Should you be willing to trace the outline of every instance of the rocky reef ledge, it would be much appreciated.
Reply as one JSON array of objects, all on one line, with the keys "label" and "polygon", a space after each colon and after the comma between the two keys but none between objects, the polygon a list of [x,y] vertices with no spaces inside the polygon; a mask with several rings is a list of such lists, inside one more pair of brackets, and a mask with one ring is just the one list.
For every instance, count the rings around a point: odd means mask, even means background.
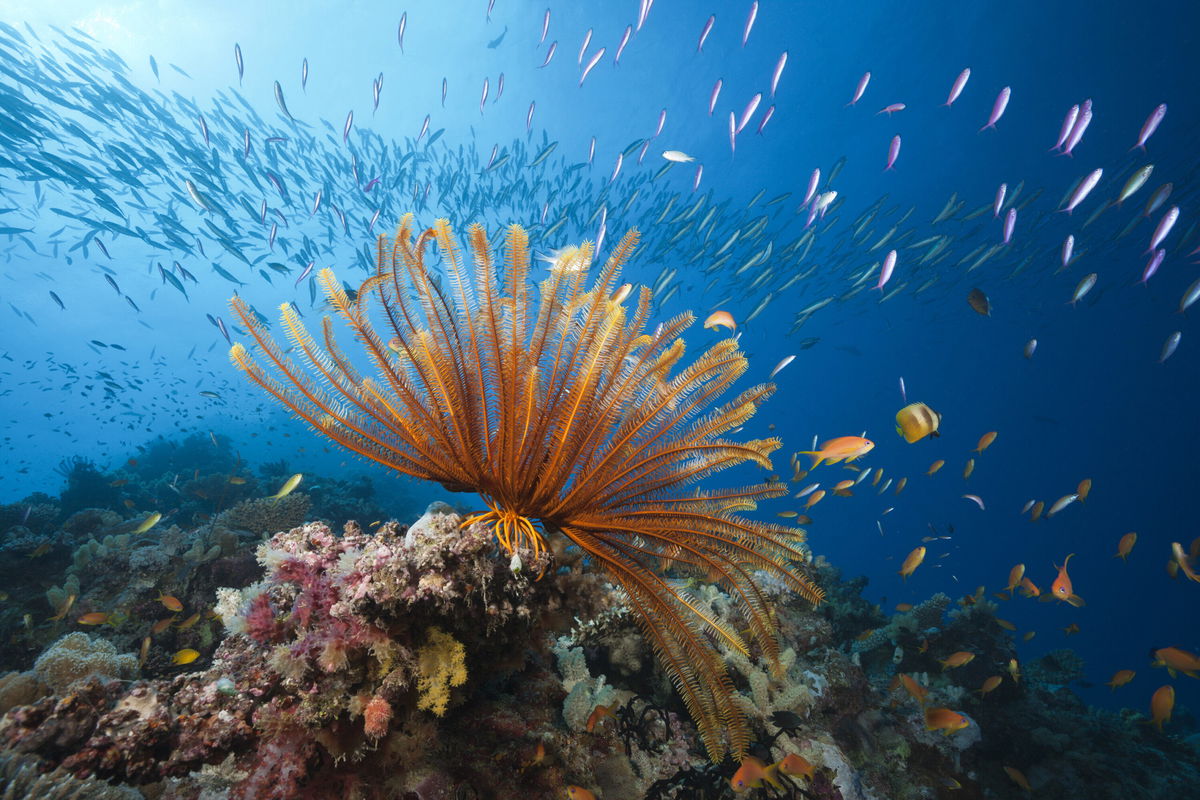
[{"label": "rocky reef ledge", "polygon": [[[350,522],[339,535],[322,523],[307,523],[242,548],[258,562],[248,585],[215,589],[210,605],[225,629],[202,653],[179,657],[175,675],[145,675],[145,655],[123,654],[104,635],[70,632],[46,649],[30,670],[0,676],[0,797],[111,797],[171,800],[342,798],[417,800],[566,797],[568,786],[584,787],[601,799],[735,797],[729,780],[741,764],[708,764],[694,727],[616,591],[571,548],[559,548],[534,559],[501,559],[489,530],[463,523],[451,507],[437,503],[410,526],[386,522],[370,533]],[[847,582],[818,558],[817,572],[830,600],[818,610],[768,584],[784,649],[782,678],[751,657],[724,650],[737,700],[754,724],[754,756],[769,765],[794,754],[813,767],[808,775],[773,773],[747,796],[866,800],[1024,796],[1008,769],[1057,798],[1177,796],[1200,779],[1200,754],[1182,739],[1161,734],[1131,715],[1102,714],[1084,706],[1067,687],[1083,670],[1064,652],[1030,665],[986,692],[973,691],[1016,656],[1011,639],[995,622],[994,606],[980,597],[954,604],[944,594],[891,618],[861,599],[862,582]],[[718,587],[692,582],[689,595],[708,612],[734,627],[741,621],[737,607]],[[938,659],[961,649],[976,654],[969,665],[942,671]],[[966,724],[939,725],[938,711],[950,711]]]}]

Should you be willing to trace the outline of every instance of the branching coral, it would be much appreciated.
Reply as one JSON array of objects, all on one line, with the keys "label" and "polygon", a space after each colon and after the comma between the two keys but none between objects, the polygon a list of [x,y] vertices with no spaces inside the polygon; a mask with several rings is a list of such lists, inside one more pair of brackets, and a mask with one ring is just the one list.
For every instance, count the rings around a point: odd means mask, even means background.
[{"label": "branching coral", "polygon": [[419,708],[428,710],[438,716],[444,716],[450,697],[450,688],[464,684],[467,677],[465,662],[465,649],[461,643],[437,627],[431,627],[428,632],[428,641],[417,652],[419,675],[418,682]]},{"label": "branching coral", "polygon": [[[683,586],[660,575],[672,568],[720,585],[736,599],[752,641],[771,663],[780,656],[769,601],[755,582],[754,570],[771,573],[814,603],[823,593],[800,573],[802,531],[740,517],[758,501],[787,492],[779,482],[707,491],[692,486],[720,470],[747,461],[769,468],[769,455],[782,444],[775,438],[736,442],[722,436],[745,423],[774,389],[768,384],[751,387],[723,406],[716,402],[746,369],[748,362],[733,339],[721,339],[691,364],[675,371],[685,351],[681,335],[694,317],[680,314],[646,334],[652,293],[642,288],[631,316],[625,305],[633,287],[619,285],[620,271],[636,245],[636,231],[623,237],[591,286],[586,285],[594,251],[589,243],[562,252],[535,294],[527,282],[530,258],[526,234],[518,225],[509,228],[502,281],[482,225],[469,229],[469,264],[445,219],[417,235],[408,215],[393,241],[379,237],[376,270],[352,299],[329,269],[319,276],[331,303],[362,345],[379,375],[366,378],[335,342],[333,323],[325,319],[320,343],[306,330],[292,304],[282,305],[284,326],[305,367],[292,361],[245,302],[235,297],[231,305],[258,345],[258,360],[236,343],[230,359],[254,382],[328,437],[349,449],[406,475],[437,481],[452,491],[477,491],[488,507],[472,520],[487,524],[510,555],[527,548],[536,560],[548,537],[559,532],[589,555],[625,592],[630,608],[700,728],[711,758],[745,753],[749,732],[721,656],[708,637],[715,636],[745,654],[751,651],[742,634],[701,611]],[[446,280],[437,281],[425,261],[425,250],[434,242]]]}]

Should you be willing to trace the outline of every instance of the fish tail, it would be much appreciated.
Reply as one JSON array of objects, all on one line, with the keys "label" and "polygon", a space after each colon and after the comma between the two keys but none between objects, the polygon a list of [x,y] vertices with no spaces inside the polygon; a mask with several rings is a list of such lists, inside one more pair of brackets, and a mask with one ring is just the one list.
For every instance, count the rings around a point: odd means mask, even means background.
[{"label": "fish tail", "polygon": [[824,456],[818,451],[799,451],[798,455],[808,455],[813,456],[814,462],[810,470],[819,466],[824,461]]}]

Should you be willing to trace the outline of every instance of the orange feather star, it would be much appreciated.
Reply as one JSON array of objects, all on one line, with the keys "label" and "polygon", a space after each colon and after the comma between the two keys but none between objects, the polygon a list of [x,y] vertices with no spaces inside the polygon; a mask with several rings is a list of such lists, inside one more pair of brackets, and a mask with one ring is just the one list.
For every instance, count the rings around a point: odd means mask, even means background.
[{"label": "orange feather star", "polygon": [[[534,301],[528,279],[530,256],[526,232],[515,224],[507,229],[503,278],[499,280],[486,234],[479,224],[468,229],[468,261],[444,219],[416,235],[408,214],[394,239],[377,239],[377,270],[352,298],[327,268],[318,275],[330,303],[364,349],[378,374],[365,377],[336,344],[331,319],[324,318],[320,343],[305,329],[291,303],[281,305],[283,322],[301,365],[284,353],[242,299],[230,303],[259,348],[254,358],[239,342],[230,351],[232,362],[252,380],[316,429],[344,447],[402,473],[482,495],[489,509],[466,520],[491,527],[505,552],[545,550],[547,537],[560,534],[581,548],[623,591],[630,608],[696,722],[711,759],[745,755],[750,733],[721,654],[710,637],[748,655],[744,637],[662,576],[668,568],[716,583],[735,600],[762,655],[777,668],[779,651],[769,602],[755,581],[755,570],[767,573],[815,604],[824,593],[797,569],[806,558],[800,530],[751,520],[736,513],[754,509],[757,501],[787,493],[780,482],[714,490],[693,486],[724,468],[749,461],[770,469],[769,455],[782,445],[777,438],[735,442],[721,436],[746,422],[775,387],[755,385],[721,406],[716,401],[746,369],[748,362],[733,339],[721,339],[690,364],[675,370],[685,351],[680,335],[695,319],[682,313],[646,333],[652,294],[643,287],[631,315],[624,304],[631,290],[617,282],[637,242],[637,231],[627,232],[591,284],[586,283],[594,252],[590,243],[559,252]],[[434,279],[424,257],[433,241],[445,282]]]}]

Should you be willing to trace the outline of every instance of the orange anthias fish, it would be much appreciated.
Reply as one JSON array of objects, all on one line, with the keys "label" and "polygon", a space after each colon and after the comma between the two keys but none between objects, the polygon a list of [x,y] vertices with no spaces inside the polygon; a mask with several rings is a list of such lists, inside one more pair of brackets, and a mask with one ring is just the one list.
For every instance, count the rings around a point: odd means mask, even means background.
[{"label": "orange anthias fish", "polygon": [[983,435],[978,442],[974,452],[982,453],[985,450],[992,444],[998,435],[996,431],[991,431]]},{"label": "orange anthias fish", "polygon": [[925,710],[925,722],[927,730],[942,730],[946,736],[970,726],[970,720],[964,715],[947,708],[937,708]]},{"label": "orange anthias fish", "polygon": [[1085,603],[1082,598],[1074,594],[1071,580],[1067,572],[1067,564],[1074,553],[1067,555],[1062,566],[1057,568],[1060,572],[1051,587],[1051,596],[1055,599],[1061,600],[1077,607],[1083,607]]},{"label": "orange anthias fish", "polygon": [[106,612],[91,612],[81,616],[77,621],[81,625],[101,625],[110,621],[110,614]]},{"label": "orange anthias fish", "polygon": [[1116,688],[1128,684],[1135,676],[1135,671],[1131,670],[1120,670],[1115,673],[1110,681],[1106,685],[1110,686],[1110,689],[1115,691]]},{"label": "orange anthias fish", "polygon": [[736,330],[737,326],[735,320],[728,311],[718,310],[709,315],[705,320],[702,326],[706,329],[714,329],[718,327],[725,327],[732,331]]},{"label": "orange anthias fish", "polygon": [[923,706],[925,704],[928,693],[928,689],[922,686],[912,677],[906,674],[902,673],[898,676],[900,683],[907,692]]},{"label": "orange anthias fish", "polygon": [[569,785],[566,790],[568,800],[597,800],[596,795],[592,792],[584,788],[574,785]]},{"label": "orange anthias fish", "polygon": [[802,776],[811,781],[815,772],[815,766],[805,758],[793,753],[789,753],[785,757],[775,764],[779,772],[794,778]]},{"label": "orange anthias fish", "polygon": [[1014,767],[1004,766],[1003,768],[1013,782],[1017,784],[1022,789],[1028,792],[1032,792],[1032,787],[1022,772]]},{"label": "orange anthias fish", "polygon": [[586,722],[586,731],[591,734],[595,729],[605,718],[615,719],[615,712],[619,704],[615,701],[608,706],[597,705],[590,714]]},{"label": "orange anthias fish", "polygon": [[1025,573],[1025,564],[1016,564],[1010,571],[1008,583],[1005,589],[1011,593],[1020,585]]},{"label": "orange anthias fish", "polygon": [[66,599],[56,615],[50,618],[49,621],[56,621],[64,619],[69,612],[78,596],[72,593]]},{"label": "orange anthias fish", "polygon": [[1193,654],[1175,647],[1165,647],[1153,651],[1154,660],[1152,665],[1156,667],[1166,667],[1171,677],[1175,679],[1177,671],[1193,678],[1200,678],[1200,658]]},{"label": "orange anthias fish", "polygon": [[762,761],[752,756],[746,756],[742,761],[739,768],[730,780],[730,784],[734,792],[739,794],[747,791],[752,788],[758,788],[762,786],[764,781],[770,783],[773,787],[783,789],[782,783],[774,776],[778,769],[778,764],[764,765]]},{"label": "orange anthias fish", "polygon": [[160,596],[156,599],[168,610],[174,612],[180,612],[183,610],[183,606],[180,600],[173,596],[164,595],[160,590]]},{"label": "orange anthias fish", "polygon": [[1122,536],[1118,543],[1118,549],[1114,557],[1119,557],[1123,560],[1126,560],[1128,555],[1135,545],[1137,538],[1137,532],[1130,532]]},{"label": "orange anthias fish", "polygon": [[844,461],[848,462],[856,460],[874,448],[874,443],[866,438],[855,436],[844,436],[828,440],[822,444],[820,451],[799,451],[800,454],[807,454],[814,458],[813,469],[823,463],[835,464]]},{"label": "orange anthias fish", "polygon": [[905,559],[898,573],[905,579],[914,572],[917,567],[922,563],[926,554],[926,547],[920,546],[912,551]]},{"label": "orange anthias fish", "polygon": [[986,679],[978,691],[981,697],[989,693],[999,687],[1002,682],[1002,676],[996,675]]},{"label": "orange anthias fish", "polygon": [[1152,717],[1151,722],[1161,731],[1164,723],[1170,721],[1175,699],[1174,688],[1170,685],[1164,685],[1154,692],[1151,701],[1151,711]]},{"label": "orange anthias fish", "polygon": [[1039,597],[1041,593],[1040,589],[1027,577],[1023,577],[1020,583],[1022,594],[1027,597]]},{"label": "orange anthias fish", "polygon": [[952,668],[963,666],[971,662],[975,657],[974,653],[967,651],[959,651],[952,654],[945,659],[939,661],[943,666],[943,671]]}]

